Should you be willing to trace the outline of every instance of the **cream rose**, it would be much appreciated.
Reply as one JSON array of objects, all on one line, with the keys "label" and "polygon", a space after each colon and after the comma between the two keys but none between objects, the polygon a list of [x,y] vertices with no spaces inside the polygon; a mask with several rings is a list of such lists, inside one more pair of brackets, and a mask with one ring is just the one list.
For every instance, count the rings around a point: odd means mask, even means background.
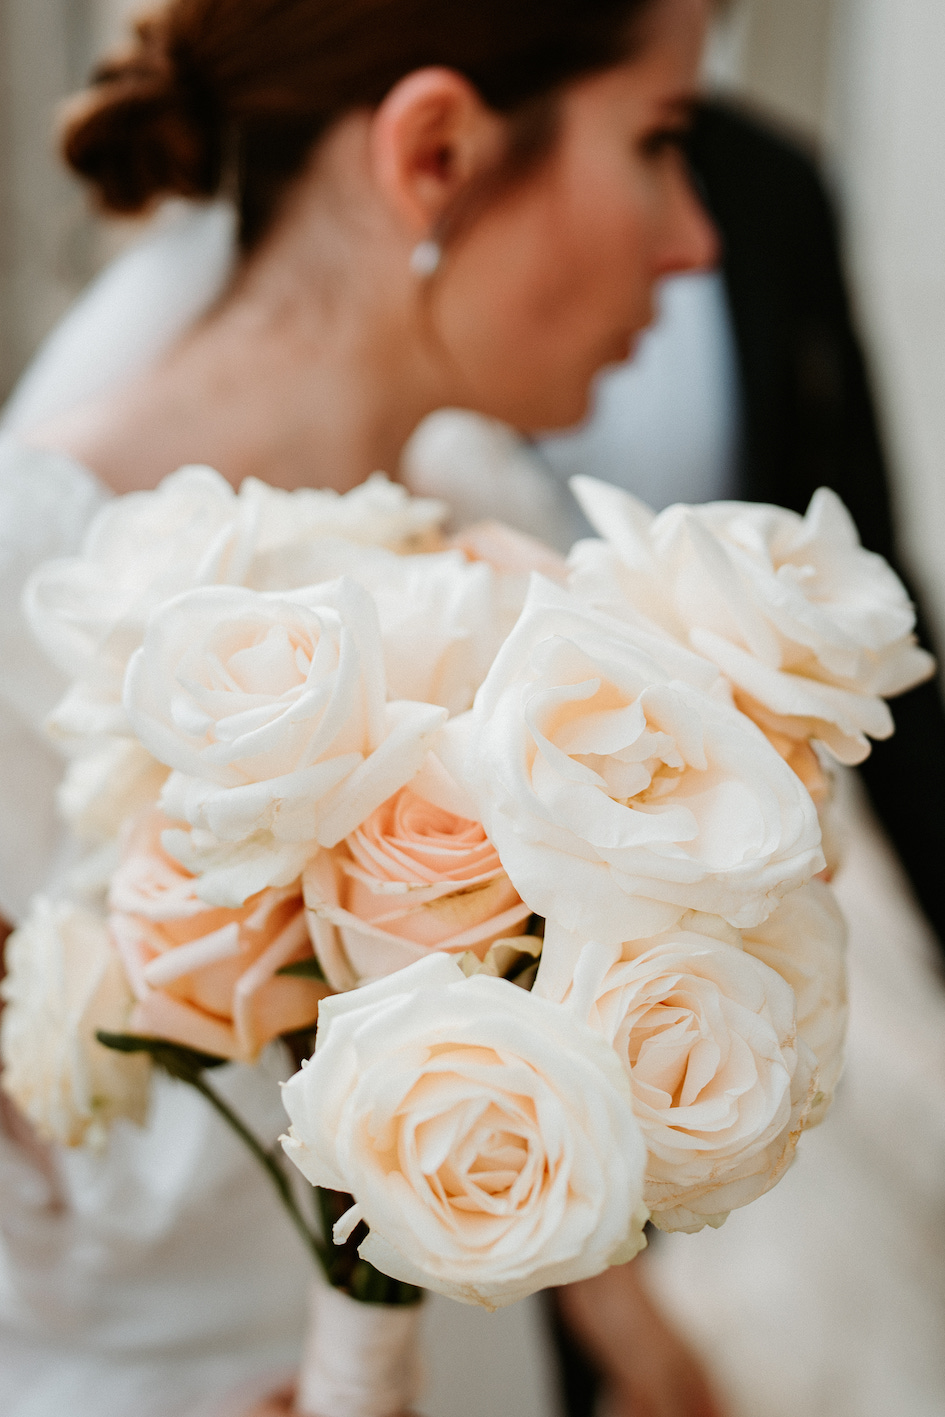
[{"label": "cream rose", "polygon": [[458,954],[471,952],[482,962],[494,942],[523,934],[531,913],[511,884],[481,825],[427,801],[408,785],[382,805],[332,852],[320,852],[305,871],[304,887],[313,944],[327,979],[338,990],[400,970],[434,950]]},{"label": "cream rose", "polygon": [[[728,704],[709,696],[718,679],[714,668],[667,641],[640,635],[537,577],[518,625],[505,643],[477,697],[460,763],[479,804],[481,819],[516,890],[535,912],[608,944],[643,937],[671,927],[685,909],[702,909],[743,927],[765,918],[780,898],[823,867],[816,811],[807,791],[758,729]],[[452,739],[457,740],[467,721],[457,719]]]},{"label": "cream rose", "polygon": [[847,1024],[846,923],[830,886],[816,879],[787,896],[775,912],[761,924],[743,932],[744,949],[777,972],[791,987],[795,995],[798,1037],[812,1050],[817,1062],[817,1093],[805,1124],[809,1128],[824,1120],[843,1067],[843,1048]]},{"label": "cream rose", "polygon": [[126,1031],[173,1041],[205,1053],[251,1063],[272,1038],[315,1024],[319,1003],[330,990],[317,980],[279,975],[281,968],[312,956],[302,899],[296,888],[270,889],[253,897],[239,910],[211,909],[196,895],[196,880],[164,852],[160,838],[167,821],[156,811],[139,818],[126,839],[122,860],[113,877],[109,897],[111,931],[120,951],[136,1001]]},{"label": "cream rose", "polygon": [[149,614],[179,593],[205,584],[284,589],[330,578],[319,570],[326,539],[345,537],[350,561],[360,549],[377,546],[407,552],[435,540],[446,508],[428,499],[417,499],[379,474],[345,495],[325,488],[286,492],[249,478],[237,494],[220,474],[207,467],[186,467],[164,479],[155,491],[135,492],[110,501],[94,519],[79,556],[43,564],[27,586],[26,607],[31,627],[53,662],[75,682],[50,719],[50,728],[64,738],[129,732],[122,708],[122,688],[127,662],[142,640]]},{"label": "cream rose", "polygon": [[61,815],[79,839],[100,844],[114,841],[127,821],[156,804],[168,775],[168,769],[160,764],[134,739],[113,737],[98,742],[69,762],[57,794],[57,804]]},{"label": "cream rose", "polygon": [[645,1200],[659,1229],[692,1231],[722,1222],[730,1211],[756,1199],[780,1179],[791,1159],[814,1096],[815,1058],[797,1038],[794,993],[779,974],[738,946],[702,932],[697,916],[691,929],[672,930],[652,941],[606,946],[589,943],[581,948],[549,922],[536,990],[540,995],[566,1000],[579,1019],[599,1031],[615,1049],[631,1079],[635,1110],[648,1147]]},{"label": "cream rose", "polygon": [[532,536],[512,528],[501,522],[486,520],[466,527],[450,539],[450,546],[462,551],[472,562],[485,562],[502,575],[524,579],[534,571],[557,583],[564,584],[567,578],[567,563],[563,556]]},{"label": "cream rose", "polygon": [[319,846],[334,846],[415,773],[425,757],[427,739],[445,717],[444,709],[410,701],[385,703],[385,675],[376,611],[366,591],[344,580],[282,597],[236,588],[205,588],[179,596],[152,616],[143,646],[132,659],[126,679],[125,707],[143,746],[174,771],[161,798],[167,814],[195,828],[188,840],[167,837],[168,848],[192,870],[208,869],[199,889],[207,903],[235,907],[267,885],[290,885]]},{"label": "cream rose", "polygon": [[87,909],[38,897],[26,922],[11,936],[6,946],[7,975],[0,989],[6,1002],[0,1027],[0,1052],[3,1062],[2,1087],[45,1139],[65,1145],[103,1146],[109,1126],[120,1117],[143,1123],[147,1114],[150,1069],[146,1058],[116,1053],[97,1042],[97,1031],[123,1032],[127,1026],[133,1003],[122,965],[103,919]]},{"label": "cream rose", "polygon": [[447,506],[437,499],[412,496],[405,487],[378,473],[343,495],[330,488],[301,488],[289,493],[252,478],[242,483],[239,495],[246,519],[254,529],[253,559],[245,582],[259,589],[260,581],[278,574],[278,565],[288,557],[295,565],[300,549],[326,538],[336,538],[367,547],[381,547],[401,555],[436,549],[441,543],[440,529],[447,516]]},{"label": "cream rose", "polygon": [[485,563],[473,564],[457,549],[414,555],[397,555],[381,548],[360,546],[352,542],[326,538],[301,545],[295,561],[282,557],[274,562],[272,578],[255,588],[279,593],[347,576],[370,593],[378,614],[389,697],[435,703],[455,714],[468,709],[502,641],[519,613],[524,596],[520,577],[502,576]]},{"label": "cream rose", "polygon": [[502,578],[484,563],[471,564],[459,550],[436,554],[375,558],[374,564],[354,567],[350,574],[371,593],[377,610],[390,697],[442,705],[453,715],[468,709],[520,607],[509,618],[504,601]]},{"label": "cream rose", "polygon": [[25,607],[32,631],[52,660],[75,682],[50,719],[50,729],[65,738],[129,733],[122,707],[122,687],[128,659],[140,643],[150,612],[173,596],[196,585],[240,580],[247,571],[252,550],[239,535],[236,494],[219,474],[206,467],[186,467],[167,477],[155,491],[133,493],[108,501],[92,523],[79,556],[40,565],[26,588]]},{"label": "cream rose", "polygon": [[590,1276],[635,1254],[642,1246],[644,1148],[625,1074],[607,1043],[566,1011],[494,977],[465,978],[458,964],[439,953],[359,990],[336,996],[323,1004],[315,1055],[282,1091],[292,1127],[282,1145],[311,1183],[353,1193],[358,1204],[336,1231],[340,1239],[362,1218],[371,1229],[359,1252],[381,1271],[461,1300],[497,1308],[545,1286]]},{"label": "cream rose", "polygon": [[885,699],[917,684],[934,673],[934,659],[918,647],[913,634],[915,615],[903,585],[883,558],[862,548],[855,526],[838,496],[824,487],[816,492],[804,517],[774,506],[732,502],[670,507],[657,516],[625,492],[584,477],[571,481],[576,497],[605,542],[580,542],[572,554],[572,588],[589,602],[613,612],[645,616],[718,665],[737,690],[737,703],[764,728],[798,739],[817,738],[843,763],[859,763],[869,754],[869,738],[887,738],[894,729]]}]

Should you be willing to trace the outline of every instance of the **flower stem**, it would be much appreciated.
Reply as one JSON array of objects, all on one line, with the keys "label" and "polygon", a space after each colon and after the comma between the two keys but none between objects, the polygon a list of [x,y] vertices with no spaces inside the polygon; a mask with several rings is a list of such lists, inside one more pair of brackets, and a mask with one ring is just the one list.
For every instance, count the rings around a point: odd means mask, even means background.
[{"label": "flower stem", "polygon": [[223,1065],[225,1060],[159,1038],[99,1031],[95,1034],[101,1045],[126,1054],[148,1053],[154,1065],[170,1077],[194,1087],[212,1106],[265,1171],[296,1230],[332,1286],[365,1303],[397,1305],[418,1303],[424,1291],[379,1272],[356,1252],[368,1230],[361,1224],[342,1246],[333,1242],[333,1226],[354,1202],[350,1195],[315,1187],[322,1234],[313,1231],[298,1206],[278,1149],[267,1150],[206,1079],[205,1073]]},{"label": "flower stem", "polygon": [[309,1227],[297,1204],[289,1180],[276,1157],[265,1149],[259,1141],[213,1087],[201,1075],[193,1075],[186,1080],[202,1094],[245,1145],[264,1169],[293,1224],[331,1283],[331,1266],[327,1247]]}]

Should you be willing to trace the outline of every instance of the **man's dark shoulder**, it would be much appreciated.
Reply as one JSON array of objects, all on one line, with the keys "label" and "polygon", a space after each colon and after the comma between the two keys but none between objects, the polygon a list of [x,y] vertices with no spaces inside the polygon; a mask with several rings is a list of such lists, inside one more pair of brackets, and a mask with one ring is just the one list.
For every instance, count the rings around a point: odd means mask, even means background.
[{"label": "man's dark shoulder", "polygon": [[[743,495],[803,510],[817,486],[833,486],[847,502],[857,503],[865,459],[878,470],[881,458],[843,275],[835,218],[813,154],[767,121],[725,102],[706,103],[697,114],[690,154],[694,175],[721,235],[725,284],[739,359],[743,412],[741,475]],[[873,534],[872,518],[867,515],[863,529]],[[876,549],[887,550],[888,532]]]}]

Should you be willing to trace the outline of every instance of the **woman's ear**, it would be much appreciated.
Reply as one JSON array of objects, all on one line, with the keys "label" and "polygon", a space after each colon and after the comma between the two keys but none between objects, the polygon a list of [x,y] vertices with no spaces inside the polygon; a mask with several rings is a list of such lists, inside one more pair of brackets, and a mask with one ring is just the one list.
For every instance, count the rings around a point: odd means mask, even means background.
[{"label": "woman's ear", "polygon": [[443,214],[465,186],[495,165],[501,158],[507,134],[506,122],[486,105],[474,87],[460,74],[448,68],[427,68],[413,72],[398,83],[385,98],[372,118],[370,148],[374,177],[384,197],[413,236],[421,239],[433,233]]}]

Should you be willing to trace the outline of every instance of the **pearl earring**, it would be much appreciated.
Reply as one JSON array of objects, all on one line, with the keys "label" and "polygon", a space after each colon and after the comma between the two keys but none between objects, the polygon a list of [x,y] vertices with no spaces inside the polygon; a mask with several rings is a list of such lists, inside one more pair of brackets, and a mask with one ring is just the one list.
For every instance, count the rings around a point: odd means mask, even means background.
[{"label": "pearl earring", "polygon": [[436,272],[442,262],[443,252],[441,245],[437,241],[428,238],[420,241],[413,249],[410,259],[410,267],[414,274],[422,278],[429,278]]}]

